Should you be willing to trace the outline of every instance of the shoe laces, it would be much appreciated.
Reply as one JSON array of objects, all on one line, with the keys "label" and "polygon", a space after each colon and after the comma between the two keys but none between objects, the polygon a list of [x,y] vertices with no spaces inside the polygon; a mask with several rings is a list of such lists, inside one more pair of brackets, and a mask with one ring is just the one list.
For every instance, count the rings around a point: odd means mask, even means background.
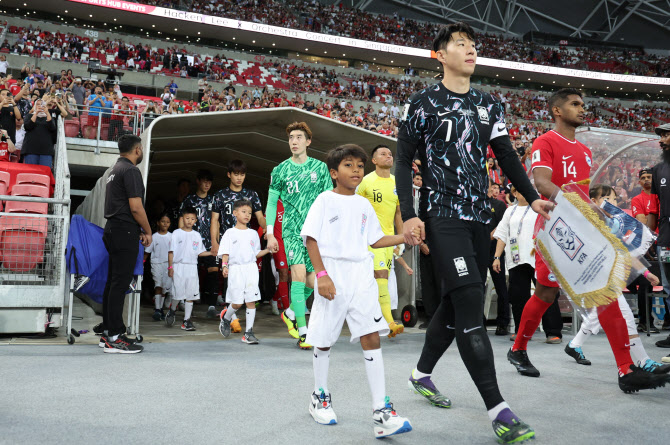
[{"label": "shoe laces", "polygon": [[643,370],[648,372],[652,372],[659,367],[663,365],[651,359],[647,359],[645,363],[642,367]]},{"label": "shoe laces", "polygon": [[319,393],[318,397],[321,401],[324,408],[327,408],[331,403],[331,398],[330,394],[326,394],[323,388],[319,388]]},{"label": "shoe laces", "polygon": [[382,412],[389,413],[393,415],[397,415],[395,411],[394,410],[393,405],[390,401],[390,397],[386,396],[384,400],[385,406],[379,410]]}]

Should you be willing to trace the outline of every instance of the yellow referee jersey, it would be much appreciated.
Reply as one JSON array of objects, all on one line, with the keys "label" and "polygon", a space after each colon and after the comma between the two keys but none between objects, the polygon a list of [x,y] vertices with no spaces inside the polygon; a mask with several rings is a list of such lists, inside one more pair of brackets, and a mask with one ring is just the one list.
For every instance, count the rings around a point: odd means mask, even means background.
[{"label": "yellow referee jersey", "polygon": [[385,235],[395,235],[394,224],[394,218],[399,202],[396,190],[396,185],[395,178],[392,174],[389,178],[385,178],[379,177],[374,170],[365,176],[357,189],[357,193],[369,200],[373,207],[379,220],[382,229]]}]

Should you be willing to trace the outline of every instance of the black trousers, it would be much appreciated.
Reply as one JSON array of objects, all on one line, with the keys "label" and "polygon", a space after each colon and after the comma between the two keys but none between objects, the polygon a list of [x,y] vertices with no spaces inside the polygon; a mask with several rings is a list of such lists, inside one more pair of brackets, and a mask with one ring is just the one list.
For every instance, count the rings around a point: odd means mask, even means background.
[{"label": "black trousers", "polygon": [[423,305],[426,315],[427,321],[430,322],[440,303],[441,297],[436,286],[437,286],[437,281],[434,274],[431,255],[426,255],[420,253],[419,263],[420,267],[421,291],[421,296]]},{"label": "black trousers", "polygon": [[121,131],[123,130],[123,120],[110,120],[109,124],[108,133],[108,141],[116,141],[119,139]]},{"label": "black trousers", "polygon": [[108,220],[104,230],[103,241],[109,254],[108,276],[103,295],[103,326],[110,336],[121,334],[126,331],[123,319],[123,310],[125,295],[133,278],[133,272],[139,252],[139,241],[140,229],[138,225]]},{"label": "black trousers", "polygon": [[497,300],[497,325],[499,326],[508,327],[510,320],[510,311],[509,307],[510,303],[505,275],[506,275],[505,262],[505,255],[503,251],[500,261],[501,271],[498,273],[493,270],[492,266],[496,248],[497,240],[493,240],[491,243],[488,269],[491,275],[494,286],[498,297]]},{"label": "black trousers", "polygon": [[[535,284],[535,269],[528,264],[521,264],[509,270],[509,285],[508,292],[515,324],[515,333],[518,332],[521,318],[525,305],[531,296],[531,282]],[[544,314],[542,318],[542,324],[546,337],[552,337],[556,336],[562,339],[562,333],[563,323],[558,302],[558,297]]]}]

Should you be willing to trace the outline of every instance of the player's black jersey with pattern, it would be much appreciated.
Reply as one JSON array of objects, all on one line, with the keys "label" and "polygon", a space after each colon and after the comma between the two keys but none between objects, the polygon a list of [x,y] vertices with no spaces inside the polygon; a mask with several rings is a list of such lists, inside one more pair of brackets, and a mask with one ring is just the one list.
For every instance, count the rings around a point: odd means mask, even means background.
[{"label": "player's black jersey with pattern", "polygon": [[219,213],[220,231],[221,237],[226,230],[235,226],[236,220],[232,212],[234,203],[239,200],[247,200],[251,202],[252,206],[252,214],[262,210],[262,205],[258,194],[253,190],[244,188],[239,192],[231,190],[229,186],[216,192],[213,197],[213,201],[212,212]]},{"label": "player's black jersey with pattern", "polygon": [[199,232],[202,238],[205,249],[210,250],[211,248],[211,236],[210,232],[211,222],[211,214],[213,203],[213,196],[209,193],[205,198],[201,198],[196,194],[189,194],[182,203],[180,209],[180,215],[184,208],[191,207],[195,208],[196,212],[196,223],[193,229]]},{"label": "player's black jersey with pattern", "polygon": [[486,155],[489,141],[499,136],[507,135],[503,107],[492,95],[472,88],[465,94],[452,93],[441,82],[412,95],[404,109],[399,138],[417,148],[422,165],[423,185],[420,196],[419,217],[441,216],[488,223],[491,218],[490,206],[487,201],[488,179],[486,168]]}]

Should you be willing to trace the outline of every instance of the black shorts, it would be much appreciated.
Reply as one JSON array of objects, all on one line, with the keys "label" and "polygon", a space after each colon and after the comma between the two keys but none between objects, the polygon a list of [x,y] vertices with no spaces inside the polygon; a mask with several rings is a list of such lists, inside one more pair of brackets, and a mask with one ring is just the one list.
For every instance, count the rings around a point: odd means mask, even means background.
[{"label": "black shorts", "polygon": [[437,217],[431,217],[426,220],[426,241],[430,250],[435,277],[439,282],[438,289],[442,298],[453,290],[468,285],[485,283],[487,270],[489,261],[490,233],[487,225],[482,223],[451,218]]},{"label": "black shorts", "polygon": [[198,266],[207,269],[215,267],[218,268],[219,266],[219,261],[218,257],[212,256],[205,256],[203,257],[199,257],[198,260]]}]

